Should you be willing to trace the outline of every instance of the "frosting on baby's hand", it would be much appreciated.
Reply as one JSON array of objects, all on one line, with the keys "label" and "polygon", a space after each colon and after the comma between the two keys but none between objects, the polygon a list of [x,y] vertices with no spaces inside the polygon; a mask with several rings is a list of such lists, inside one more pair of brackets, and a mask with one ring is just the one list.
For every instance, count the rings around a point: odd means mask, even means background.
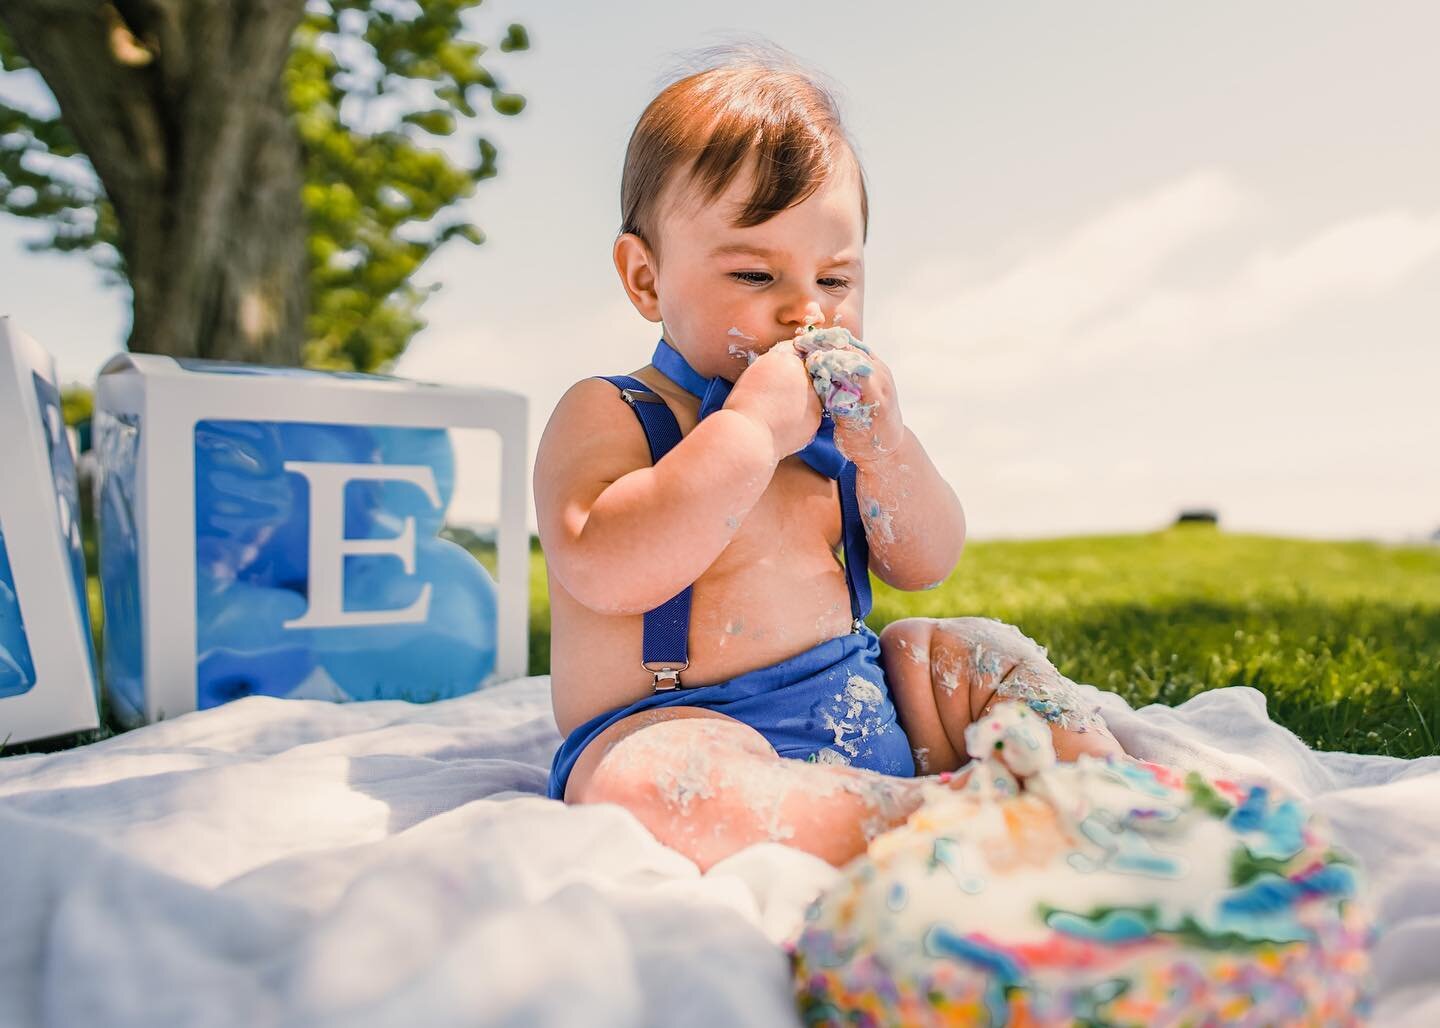
[{"label": "frosting on baby's hand", "polygon": [[845,328],[837,326],[828,328],[812,328],[798,332],[794,345],[797,354],[802,358],[824,409],[834,417],[853,419],[862,426],[868,425],[876,404],[862,404],[863,387],[860,380],[870,375],[873,369],[867,357],[871,351]]}]

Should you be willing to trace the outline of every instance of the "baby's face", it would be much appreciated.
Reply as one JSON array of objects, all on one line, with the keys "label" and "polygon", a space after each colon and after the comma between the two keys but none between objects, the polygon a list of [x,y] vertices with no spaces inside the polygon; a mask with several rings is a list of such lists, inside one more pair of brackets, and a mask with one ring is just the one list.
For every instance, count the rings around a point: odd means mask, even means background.
[{"label": "baby's face", "polygon": [[662,262],[654,284],[665,336],[701,374],[735,380],[748,364],[747,353],[762,353],[810,323],[842,325],[858,338],[863,338],[863,227],[858,173],[848,160],[807,199],[757,226],[737,229],[732,222],[751,191],[749,172],[738,177],[715,203],[703,205],[672,185],[660,217]]}]

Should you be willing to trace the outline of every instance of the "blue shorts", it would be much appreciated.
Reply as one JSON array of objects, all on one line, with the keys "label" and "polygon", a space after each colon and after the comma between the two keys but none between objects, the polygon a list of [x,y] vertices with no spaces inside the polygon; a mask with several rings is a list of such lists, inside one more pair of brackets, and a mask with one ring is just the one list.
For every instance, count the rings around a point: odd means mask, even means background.
[{"label": "blue shorts", "polygon": [[827,640],[796,656],[716,684],[652,693],[626,706],[596,716],[571,732],[553,757],[548,790],[549,798],[563,799],[568,778],[579,755],[596,736],[620,719],[641,711],[670,706],[695,706],[717,711],[744,722],[761,733],[782,757],[848,765],[900,777],[914,777],[915,767],[910,742],[898,722],[880,662],[879,636],[862,624],[862,630]]}]

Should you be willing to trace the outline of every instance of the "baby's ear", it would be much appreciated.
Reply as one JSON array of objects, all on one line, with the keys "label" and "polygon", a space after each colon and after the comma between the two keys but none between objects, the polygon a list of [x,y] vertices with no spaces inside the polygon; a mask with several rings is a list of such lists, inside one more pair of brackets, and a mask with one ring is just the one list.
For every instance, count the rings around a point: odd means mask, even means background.
[{"label": "baby's ear", "polygon": [[625,291],[638,312],[650,322],[662,321],[656,288],[655,261],[651,249],[637,234],[627,232],[620,235],[614,244],[613,259]]}]

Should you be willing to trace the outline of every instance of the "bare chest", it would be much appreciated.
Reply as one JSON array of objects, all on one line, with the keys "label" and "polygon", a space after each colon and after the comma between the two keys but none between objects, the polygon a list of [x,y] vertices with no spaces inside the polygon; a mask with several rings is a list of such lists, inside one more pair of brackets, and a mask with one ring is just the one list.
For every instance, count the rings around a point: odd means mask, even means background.
[{"label": "bare chest", "polygon": [[[691,587],[690,625],[687,637],[689,666],[681,677],[686,686],[711,684],[780,661],[850,630],[851,616],[844,570],[836,555],[842,532],[837,485],[792,456],[780,463],[768,488],[739,526],[731,542]],[[557,721],[563,732],[602,712],[633,701],[653,690],[653,676],[641,667],[644,615],[604,616],[576,602],[551,575],[551,669]]]}]

